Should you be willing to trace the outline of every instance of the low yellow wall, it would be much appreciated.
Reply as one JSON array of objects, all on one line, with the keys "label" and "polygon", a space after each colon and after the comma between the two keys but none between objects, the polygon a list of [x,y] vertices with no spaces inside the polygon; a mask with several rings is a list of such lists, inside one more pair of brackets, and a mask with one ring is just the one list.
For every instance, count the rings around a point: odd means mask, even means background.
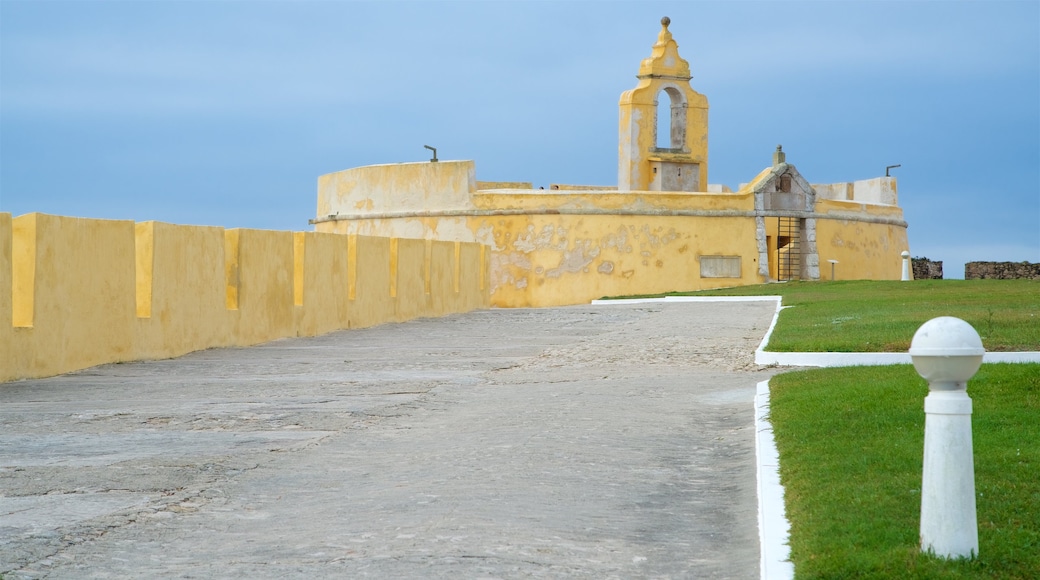
[{"label": "low yellow wall", "polygon": [[170,357],[211,347],[255,344],[283,337],[315,335],[335,330],[488,307],[487,254],[478,244],[209,227],[88,219],[35,214],[14,217],[0,212],[0,381],[55,375],[103,363]]},{"label": "low yellow wall", "polygon": [[12,230],[11,215],[7,213],[0,213],[0,363],[4,368],[9,364],[14,364],[14,353],[12,343],[14,330],[12,326],[12,249]]}]

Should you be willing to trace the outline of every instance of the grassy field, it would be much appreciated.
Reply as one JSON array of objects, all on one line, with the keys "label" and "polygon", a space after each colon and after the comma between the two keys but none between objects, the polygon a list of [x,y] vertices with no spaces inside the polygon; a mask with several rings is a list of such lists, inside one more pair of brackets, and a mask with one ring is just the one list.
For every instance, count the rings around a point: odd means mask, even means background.
[{"label": "grassy field", "polygon": [[916,329],[930,318],[946,315],[958,317],[970,323],[979,333],[987,351],[1040,351],[1040,280],[922,280],[913,282],[883,281],[794,282],[750,286],[694,293],[675,293],[670,295],[782,295],[784,306],[792,306],[782,311],[767,350],[783,352],[906,352]]},{"label": "grassy field", "polygon": [[771,419],[781,459],[781,481],[785,487],[787,515],[791,523],[792,558],[798,578],[961,578],[1040,579],[1040,376],[1040,364],[986,364],[968,385],[974,405],[973,428],[980,552],[975,560],[948,561],[920,554],[918,537],[924,426],[923,400],[929,389],[909,365],[808,370],[779,375],[771,380]]}]

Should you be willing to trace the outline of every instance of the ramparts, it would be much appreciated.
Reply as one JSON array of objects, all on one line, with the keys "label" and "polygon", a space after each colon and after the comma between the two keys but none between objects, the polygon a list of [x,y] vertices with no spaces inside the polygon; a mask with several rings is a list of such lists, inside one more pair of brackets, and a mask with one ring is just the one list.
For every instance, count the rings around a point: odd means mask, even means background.
[{"label": "ramparts", "polygon": [[173,357],[205,348],[251,345],[291,336],[312,336],[336,330],[479,309],[489,306],[489,254],[481,244],[324,233],[235,229],[27,214],[16,218],[0,212],[0,381],[55,375],[105,363]]},{"label": "ramparts", "polygon": [[1020,262],[967,262],[965,266],[964,278],[968,280],[975,279],[1040,279],[1040,263]]}]

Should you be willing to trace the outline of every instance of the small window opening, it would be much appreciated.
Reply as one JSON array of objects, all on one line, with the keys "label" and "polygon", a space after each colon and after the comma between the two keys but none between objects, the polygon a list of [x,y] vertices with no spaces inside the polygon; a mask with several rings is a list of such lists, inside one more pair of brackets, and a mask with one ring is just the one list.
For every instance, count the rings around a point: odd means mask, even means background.
[{"label": "small window opening", "polygon": [[660,149],[682,150],[685,145],[686,117],[687,107],[682,95],[679,91],[671,87],[660,90],[657,96],[656,107],[656,128],[655,148]]},{"label": "small window opening", "polygon": [[657,94],[656,117],[656,135],[655,146],[659,149],[671,148],[671,99],[664,89]]}]

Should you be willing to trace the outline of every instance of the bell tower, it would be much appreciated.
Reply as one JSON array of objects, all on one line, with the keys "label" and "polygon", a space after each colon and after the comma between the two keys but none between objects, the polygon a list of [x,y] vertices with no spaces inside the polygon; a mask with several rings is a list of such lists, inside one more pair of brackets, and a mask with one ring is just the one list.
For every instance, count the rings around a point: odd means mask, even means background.
[{"label": "bell tower", "polygon": [[[706,97],[690,88],[690,64],[679,56],[677,44],[668,29],[671,20],[665,16],[661,21],[662,27],[650,57],[642,61],[639,70],[637,87],[623,93],[620,97],[618,191],[707,191],[708,122],[708,103]],[[669,135],[658,135],[658,115],[668,115]]]}]

